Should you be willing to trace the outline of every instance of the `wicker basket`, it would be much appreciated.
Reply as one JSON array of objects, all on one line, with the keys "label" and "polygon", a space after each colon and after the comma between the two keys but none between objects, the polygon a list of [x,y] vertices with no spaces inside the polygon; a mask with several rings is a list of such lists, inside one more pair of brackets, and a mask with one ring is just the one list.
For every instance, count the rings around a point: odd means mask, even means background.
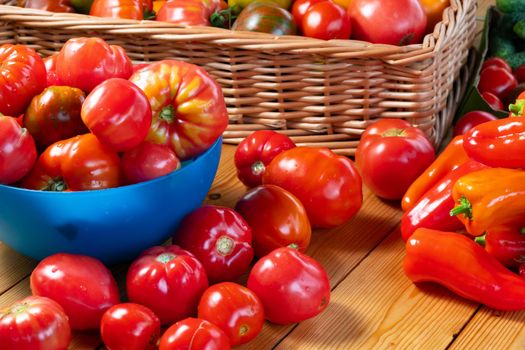
[{"label": "wicker basket", "polygon": [[[0,43],[17,43],[29,45],[43,55],[57,52],[69,38],[77,36],[100,36],[109,42],[123,46],[134,61],[154,61],[169,58],[185,60],[203,66],[222,86],[230,117],[230,124],[224,135],[224,142],[237,143],[254,130],[273,129],[291,136],[298,144],[326,146],[341,154],[353,155],[361,134],[368,125],[378,118],[402,118],[423,129],[437,146],[448,130],[469,76],[469,70],[465,68],[476,30],[475,16],[477,0],[451,0],[451,6],[444,11],[442,22],[437,24],[432,34],[427,34],[422,44],[399,47],[348,40],[323,41],[299,36],[278,37],[261,33],[238,32],[208,27],[179,28],[168,23],[99,18],[76,14],[60,14],[0,5]],[[3,3],[12,6],[12,0]]]}]

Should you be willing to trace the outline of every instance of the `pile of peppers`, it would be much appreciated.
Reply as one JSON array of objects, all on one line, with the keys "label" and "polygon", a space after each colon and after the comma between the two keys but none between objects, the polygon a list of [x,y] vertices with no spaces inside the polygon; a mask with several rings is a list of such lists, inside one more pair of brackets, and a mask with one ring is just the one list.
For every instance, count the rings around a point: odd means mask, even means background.
[{"label": "pile of peppers", "polygon": [[463,135],[456,136],[422,175],[410,186],[402,200],[403,216],[401,222],[402,237],[406,242],[406,255],[404,261],[404,271],[408,278],[414,282],[429,281],[439,283],[462,297],[478,302],[497,310],[525,310],[525,90],[510,107],[510,112],[507,118],[490,121],[476,126]]}]

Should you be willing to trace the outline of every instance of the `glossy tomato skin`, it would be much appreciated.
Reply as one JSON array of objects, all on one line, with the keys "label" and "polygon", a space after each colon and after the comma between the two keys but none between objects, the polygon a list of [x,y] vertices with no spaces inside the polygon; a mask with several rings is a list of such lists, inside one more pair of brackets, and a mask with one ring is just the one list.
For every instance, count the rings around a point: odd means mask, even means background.
[{"label": "glossy tomato skin", "polygon": [[123,303],[110,307],[104,314],[101,321],[100,329],[101,337],[104,343],[109,350],[155,350],[161,333],[160,321],[153,311],[143,305],[132,303]]},{"label": "glossy tomato skin", "polygon": [[275,250],[258,261],[253,267],[248,278],[247,287],[254,292],[261,300],[264,306],[265,318],[273,323],[286,324],[300,322],[315,316],[322,312],[328,306],[330,298],[330,285],[327,273],[321,265],[312,258],[289,247],[283,247]]},{"label": "glossy tomato skin", "polygon": [[489,92],[495,95],[503,101],[518,84],[517,80],[511,72],[504,68],[495,65],[491,65],[481,71],[478,85],[478,89],[480,93]]},{"label": "glossy tomato skin", "polygon": [[131,149],[137,146],[145,139],[151,125],[152,117],[152,112],[148,99],[141,89],[131,82],[127,80],[119,78],[112,78],[103,82],[94,88],[87,97],[82,106],[81,115],[82,120],[89,129],[104,145],[117,152],[123,152]]},{"label": "glossy tomato skin", "polygon": [[200,297],[208,286],[208,282],[205,270],[201,263],[189,252],[175,245],[157,246],[146,250],[132,263],[127,272],[126,283],[127,294],[131,302],[141,304],[151,309],[159,318],[162,324],[170,324],[195,314]]},{"label": "glossy tomato skin", "polygon": [[232,347],[244,344],[255,338],[261,332],[264,322],[264,309],[262,303],[255,293],[245,287],[235,283],[229,282],[223,282],[209,287],[204,293],[199,303],[198,310],[198,318],[206,320],[220,327],[228,336]]},{"label": "glossy tomato skin", "polygon": [[164,145],[160,145],[147,141],[145,141],[136,147],[126,152],[122,156],[122,170],[126,183],[130,184],[142,182],[166,175],[180,168],[181,163],[172,149]]},{"label": "glossy tomato skin", "polygon": [[301,25],[304,36],[323,40],[340,39],[349,39],[351,34],[351,20],[345,8],[331,1],[324,1],[312,5],[303,16],[302,25]]},{"label": "glossy tomato skin", "polygon": [[189,251],[203,264],[210,283],[225,281],[234,281],[247,272],[254,255],[252,245],[252,230],[240,214],[229,208],[220,206],[206,205],[197,209],[185,217],[173,237],[174,243]]},{"label": "glossy tomato skin", "polygon": [[489,92],[485,92],[481,93],[482,98],[489,104],[492,109],[497,110],[505,110],[505,106],[504,106],[502,101],[495,95],[493,93]]},{"label": "glossy tomato skin", "polygon": [[22,114],[33,97],[38,94],[46,87],[47,81],[47,76],[45,66],[41,57],[32,49],[24,45],[17,45],[5,44],[0,46],[0,113],[5,115],[16,116]]},{"label": "glossy tomato skin", "polygon": [[183,26],[210,26],[210,17],[214,12],[218,10],[221,5],[220,0],[172,0],[164,3],[157,13],[156,20],[168,22]]},{"label": "glossy tomato skin", "polygon": [[253,231],[253,241],[252,245],[257,257],[262,257],[268,254],[275,249],[286,246],[292,246],[301,252],[305,253],[310,243],[311,233],[311,226],[305,209],[299,199],[289,192],[275,185],[261,185],[247,192],[236,204],[235,210],[241,214]]},{"label": "glossy tomato skin", "polygon": [[79,37],[69,39],[64,45],[58,54],[56,61],[57,78],[65,85],[79,88],[86,92],[93,90],[97,85],[110,78],[119,78],[128,79],[131,75],[133,71],[132,63],[125,51],[122,47],[115,45],[108,45],[103,39],[96,37]]},{"label": "glossy tomato skin", "polygon": [[49,298],[36,296],[29,296],[0,311],[0,342],[2,350],[66,350],[71,340],[71,331],[66,314],[61,306],[57,303]]},{"label": "glossy tomato skin", "polygon": [[113,18],[119,18],[140,20],[144,19],[143,12],[143,0],[94,0],[89,13],[92,16],[104,17]]},{"label": "glossy tomato skin", "polygon": [[31,290],[33,295],[44,296],[52,299],[62,306],[69,319],[70,327],[76,330],[99,329],[102,316],[107,309],[120,302],[119,291],[115,280],[109,270],[97,259],[87,256],[63,253],[57,253],[42,260],[33,271],[30,277]]},{"label": "glossy tomato skin", "polygon": [[239,31],[247,31],[269,33],[275,35],[293,35],[297,34],[297,27],[294,21],[292,14],[280,7],[274,3],[261,1],[263,2],[252,2],[246,7],[245,7],[232,26],[232,30]]},{"label": "glossy tomato skin", "polygon": [[300,31],[302,32],[303,28],[302,27],[302,21],[305,14],[312,5],[321,2],[328,1],[326,0],[297,0],[293,2],[291,12],[294,19],[294,21]]},{"label": "glossy tomato skin", "polygon": [[237,171],[237,175],[241,182],[248,187],[254,187],[262,184],[262,177],[265,171],[266,167],[276,155],[284,151],[295,147],[295,143],[287,136],[271,130],[260,130],[254,132],[240,142],[235,151],[234,157],[234,161]]},{"label": "glossy tomato skin", "polygon": [[410,185],[435,159],[435,150],[425,133],[404,120],[398,119],[382,119],[368,127],[362,135],[356,153],[356,163],[361,172],[364,184],[368,186],[373,193],[380,197],[391,200],[401,199]]},{"label": "glossy tomato skin", "polygon": [[506,60],[500,57],[490,57],[483,62],[481,70],[482,71],[486,68],[490,66],[497,66],[502,68],[510,72],[512,72],[512,68],[511,67],[507,62]]},{"label": "glossy tomato skin", "polygon": [[69,0],[25,0],[23,6],[23,7],[36,9],[53,12],[64,13],[71,13],[75,12],[73,8],[70,4]]},{"label": "glossy tomato skin", "polygon": [[187,318],[174,324],[165,331],[160,340],[159,350],[228,350],[231,348],[227,335],[217,326],[205,320],[191,318]]},{"label": "glossy tomato skin", "polygon": [[63,85],[58,78],[56,70],[56,59],[58,54],[54,54],[45,58],[43,61],[44,63],[47,75],[47,86],[56,86]]},{"label": "glossy tomato skin", "polygon": [[342,224],[354,216],[362,205],[362,181],[357,169],[354,164],[349,158],[337,155],[328,149],[311,147],[296,147],[278,154],[267,168],[263,176],[263,184],[272,184],[281,187],[295,195],[305,207],[312,228],[329,228]]},{"label": "glossy tomato skin", "polygon": [[373,43],[379,43],[395,45],[403,45],[420,43],[425,32],[427,22],[427,18],[424,10],[418,0],[352,0],[348,8],[348,13],[350,16],[352,24],[352,37],[357,40],[367,41]]},{"label": "glossy tomato skin", "polygon": [[498,118],[490,113],[483,111],[471,111],[462,116],[455,124],[453,130],[453,136],[462,135],[467,132],[475,126],[480,124],[486,122],[493,120],[498,119]]},{"label": "glossy tomato skin", "polygon": [[32,168],[37,158],[37,149],[33,138],[27,129],[21,127],[15,118],[0,115],[0,184],[11,184],[16,182],[23,178]]}]

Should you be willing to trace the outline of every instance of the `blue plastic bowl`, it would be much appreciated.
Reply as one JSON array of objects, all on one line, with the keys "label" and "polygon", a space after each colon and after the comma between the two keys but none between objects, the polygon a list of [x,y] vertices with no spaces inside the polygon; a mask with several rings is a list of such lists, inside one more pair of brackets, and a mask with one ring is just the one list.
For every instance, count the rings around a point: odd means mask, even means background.
[{"label": "blue plastic bowl", "polygon": [[221,150],[221,139],[218,139],[207,151],[194,159],[183,163],[180,169],[162,177],[146,182],[111,189],[76,192],[45,192],[0,185],[0,240],[20,253],[39,260],[58,252],[64,252],[88,255],[99,259],[109,265],[133,260],[137,255],[148,247],[162,243],[172,235],[183,217],[201,205],[211,186],[218,167]]}]

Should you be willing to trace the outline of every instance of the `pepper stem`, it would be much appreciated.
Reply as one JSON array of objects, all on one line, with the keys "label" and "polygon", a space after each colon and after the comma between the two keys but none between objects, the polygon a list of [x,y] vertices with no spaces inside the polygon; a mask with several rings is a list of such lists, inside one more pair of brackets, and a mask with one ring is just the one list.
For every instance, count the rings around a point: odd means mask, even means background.
[{"label": "pepper stem", "polygon": [[525,105],[525,99],[519,99],[521,100],[517,100],[515,104],[510,104],[509,107],[509,111],[511,112],[512,116],[522,116],[524,111]]},{"label": "pepper stem", "polygon": [[486,244],[486,234],[484,234],[484,235],[476,237],[475,237],[474,241],[478,244],[482,246],[485,246]]},{"label": "pepper stem", "polygon": [[462,196],[459,200],[459,205],[454,208],[450,211],[450,216],[456,216],[462,214],[469,219],[472,219],[472,206],[471,204],[466,197]]}]

